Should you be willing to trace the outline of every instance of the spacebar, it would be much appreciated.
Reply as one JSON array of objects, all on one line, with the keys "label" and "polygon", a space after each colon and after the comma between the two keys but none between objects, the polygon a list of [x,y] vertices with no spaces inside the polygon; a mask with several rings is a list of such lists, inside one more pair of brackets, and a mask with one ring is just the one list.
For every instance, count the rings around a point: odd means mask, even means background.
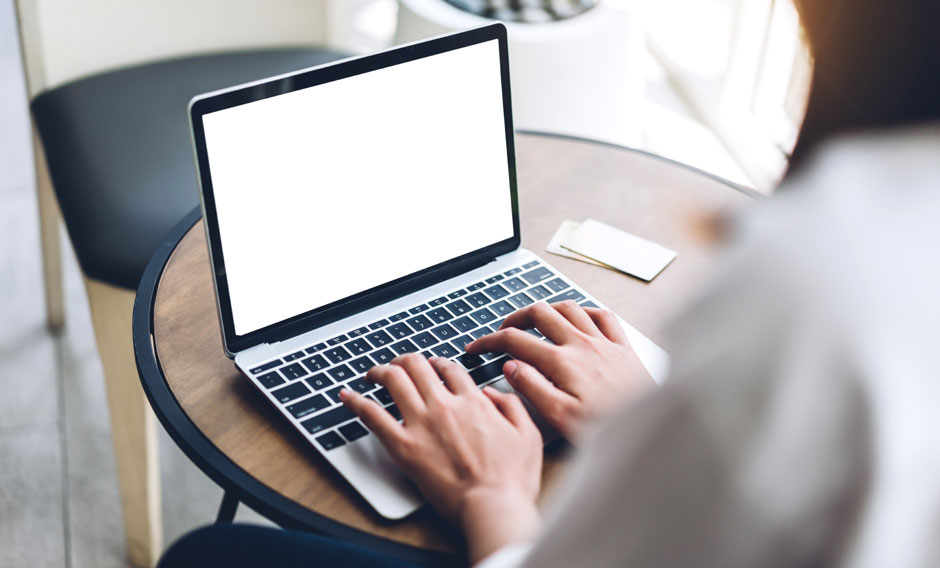
[{"label": "spacebar", "polygon": [[338,406],[338,407],[318,415],[301,423],[308,431],[312,434],[339,424],[351,419],[355,417],[352,411],[344,406]]},{"label": "spacebar", "polygon": [[470,374],[477,386],[502,375],[503,373],[502,369],[503,365],[509,358],[504,356],[489,363],[470,372]]}]

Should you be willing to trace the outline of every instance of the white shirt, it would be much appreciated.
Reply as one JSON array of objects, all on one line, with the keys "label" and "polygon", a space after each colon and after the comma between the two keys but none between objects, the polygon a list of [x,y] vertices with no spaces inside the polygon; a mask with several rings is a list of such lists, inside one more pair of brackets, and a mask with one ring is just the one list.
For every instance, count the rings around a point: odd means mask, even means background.
[{"label": "white shirt", "polygon": [[827,565],[863,567],[940,566],[940,128],[927,131],[843,143],[824,151],[814,166],[743,222],[721,277],[681,320],[672,333],[673,376],[662,389],[629,406],[597,430],[579,458],[536,543],[502,549],[482,562],[487,568],[520,564],[533,567],[646,566],[748,567]]}]

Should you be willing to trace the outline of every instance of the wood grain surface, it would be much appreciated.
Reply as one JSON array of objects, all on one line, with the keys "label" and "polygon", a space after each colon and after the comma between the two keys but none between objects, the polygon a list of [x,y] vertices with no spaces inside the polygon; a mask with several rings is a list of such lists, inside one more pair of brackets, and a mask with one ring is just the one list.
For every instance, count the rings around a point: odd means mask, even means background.
[{"label": "wood grain surface", "polygon": [[[534,135],[518,135],[516,139],[523,246],[541,255],[640,330],[656,338],[664,324],[682,307],[709,273],[717,252],[703,227],[710,215],[753,205],[753,199],[727,185],[693,171],[644,154],[588,142]],[[427,508],[397,523],[379,517],[307,443],[263,400],[223,353],[203,226],[201,220],[188,232],[170,258],[158,286],[154,310],[153,331],[156,354],[171,389],[184,411],[204,434],[237,465],[275,491],[319,513],[353,527],[408,544],[446,551],[460,551],[462,538]],[[590,216],[677,250],[679,257],[650,284],[611,271],[546,253],[545,245],[563,219],[582,220]],[[567,450],[563,444],[548,450],[543,498],[559,485]]]}]

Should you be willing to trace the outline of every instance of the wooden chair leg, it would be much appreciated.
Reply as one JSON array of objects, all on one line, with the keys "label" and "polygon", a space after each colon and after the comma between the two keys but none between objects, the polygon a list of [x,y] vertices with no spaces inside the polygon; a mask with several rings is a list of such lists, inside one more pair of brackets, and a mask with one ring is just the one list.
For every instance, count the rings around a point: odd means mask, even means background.
[{"label": "wooden chair leg", "polygon": [[61,330],[64,324],[64,299],[59,231],[61,217],[46,163],[43,149],[35,128],[33,128],[33,141],[35,172],[40,225],[40,233],[48,329],[54,332]]},{"label": "wooden chair leg", "polygon": [[139,566],[154,566],[162,550],[163,543],[156,421],[140,383],[134,357],[131,330],[134,292],[85,278],[86,285],[98,347],[104,370],[111,425],[123,513],[128,556],[132,563]]}]

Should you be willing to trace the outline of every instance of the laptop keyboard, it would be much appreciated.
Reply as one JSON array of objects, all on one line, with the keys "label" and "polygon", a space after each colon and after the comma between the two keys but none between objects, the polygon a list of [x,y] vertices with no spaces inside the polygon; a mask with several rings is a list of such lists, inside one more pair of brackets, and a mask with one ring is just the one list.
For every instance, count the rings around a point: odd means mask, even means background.
[{"label": "laptop keyboard", "polygon": [[[282,407],[297,419],[324,450],[330,450],[368,435],[368,431],[340,401],[339,391],[348,388],[367,396],[381,405],[397,419],[402,418],[387,389],[366,380],[363,375],[374,365],[390,363],[398,355],[414,353],[451,359],[465,368],[478,386],[482,387],[502,377],[502,367],[509,356],[496,353],[470,355],[465,352],[465,346],[474,340],[498,329],[506,317],[514,311],[539,301],[553,303],[570,299],[588,307],[598,307],[567,282],[538,261],[532,261],[374,322],[252,368],[250,372],[264,388],[268,389]],[[530,333],[544,339],[534,328]]]}]

